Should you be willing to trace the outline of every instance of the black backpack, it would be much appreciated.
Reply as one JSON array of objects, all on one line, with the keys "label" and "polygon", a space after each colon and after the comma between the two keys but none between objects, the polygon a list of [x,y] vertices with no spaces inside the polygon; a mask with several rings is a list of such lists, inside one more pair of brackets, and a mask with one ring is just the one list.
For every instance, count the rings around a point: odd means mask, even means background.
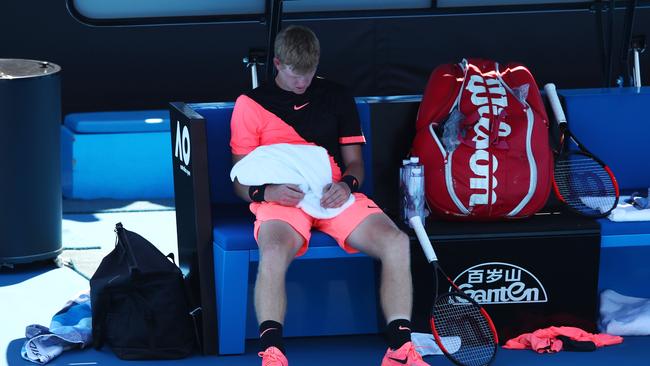
[{"label": "black backpack", "polygon": [[183,277],[179,268],[148,241],[139,235],[123,228],[122,224],[118,223],[115,229],[117,240],[115,248],[104,258],[90,281],[90,290],[92,310],[92,324],[93,346],[98,349],[102,347],[104,343],[108,344],[119,358],[131,360],[144,359],[176,359],[185,357],[193,352],[195,344],[195,332],[188,304]]}]

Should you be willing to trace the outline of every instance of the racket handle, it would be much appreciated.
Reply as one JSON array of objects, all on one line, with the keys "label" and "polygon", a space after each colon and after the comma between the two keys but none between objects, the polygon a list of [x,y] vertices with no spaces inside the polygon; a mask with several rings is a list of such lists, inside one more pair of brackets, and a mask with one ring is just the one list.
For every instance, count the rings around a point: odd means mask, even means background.
[{"label": "racket handle", "polygon": [[555,84],[549,83],[544,86],[544,89],[551,105],[553,111],[558,124],[560,126],[567,123],[567,121],[562,107],[558,96]]},{"label": "racket handle", "polygon": [[422,223],[422,220],[420,216],[414,216],[408,219],[416,234],[417,238],[429,263],[431,263],[438,260],[434,250],[427,234]]}]

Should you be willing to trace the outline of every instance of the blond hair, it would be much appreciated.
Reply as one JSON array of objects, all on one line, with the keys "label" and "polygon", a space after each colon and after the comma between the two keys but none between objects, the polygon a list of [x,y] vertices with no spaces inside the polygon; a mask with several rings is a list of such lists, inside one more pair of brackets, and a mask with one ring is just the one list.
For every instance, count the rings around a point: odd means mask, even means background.
[{"label": "blond hair", "polygon": [[294,71],[300,73],[307,73],[315,70],[318,64],[320,55],[320,46],[319,41],[315,34],[308,27],[292,25],[281,30],[276,37],[274,51],[276,56],[281,63],[288,66]]}]

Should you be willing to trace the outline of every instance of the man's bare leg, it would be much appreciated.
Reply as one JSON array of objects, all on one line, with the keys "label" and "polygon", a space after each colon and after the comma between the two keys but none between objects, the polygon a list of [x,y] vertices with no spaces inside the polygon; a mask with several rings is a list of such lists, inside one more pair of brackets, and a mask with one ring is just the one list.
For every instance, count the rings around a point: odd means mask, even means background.
[{"label": "man's bare leg", "polygon": [[261,224],[258,234],[258,242],[260,257],[256,282],[254,300],[256,313],[260,328],[260,337],[263,351],[272,346],[284,351],[282,340],[282,328],[286,311],[286,302],[287,304],[285,281],[287,269],[304,240],[290,225],[285,222],[277,220],[270,220]]}]

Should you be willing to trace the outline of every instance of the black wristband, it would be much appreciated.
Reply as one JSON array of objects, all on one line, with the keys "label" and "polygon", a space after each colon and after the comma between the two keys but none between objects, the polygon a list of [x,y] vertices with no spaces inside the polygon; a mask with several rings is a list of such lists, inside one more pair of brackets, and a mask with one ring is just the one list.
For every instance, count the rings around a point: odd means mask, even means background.
[{"label": "black wristband", "polygon": [[256,186],[250,186],[248,192],[249,196],[253,202],[263,202],[264,200],[264,196],[265,190],[267,185],[265,183],[264,185]]},{"label": "black wristband", "polygon": [[359,188],[359,182],[357,178],[351,175],[346,175],[341,178],[341,182],[345,183],[350,189],[351,193],[357,192]]}]

